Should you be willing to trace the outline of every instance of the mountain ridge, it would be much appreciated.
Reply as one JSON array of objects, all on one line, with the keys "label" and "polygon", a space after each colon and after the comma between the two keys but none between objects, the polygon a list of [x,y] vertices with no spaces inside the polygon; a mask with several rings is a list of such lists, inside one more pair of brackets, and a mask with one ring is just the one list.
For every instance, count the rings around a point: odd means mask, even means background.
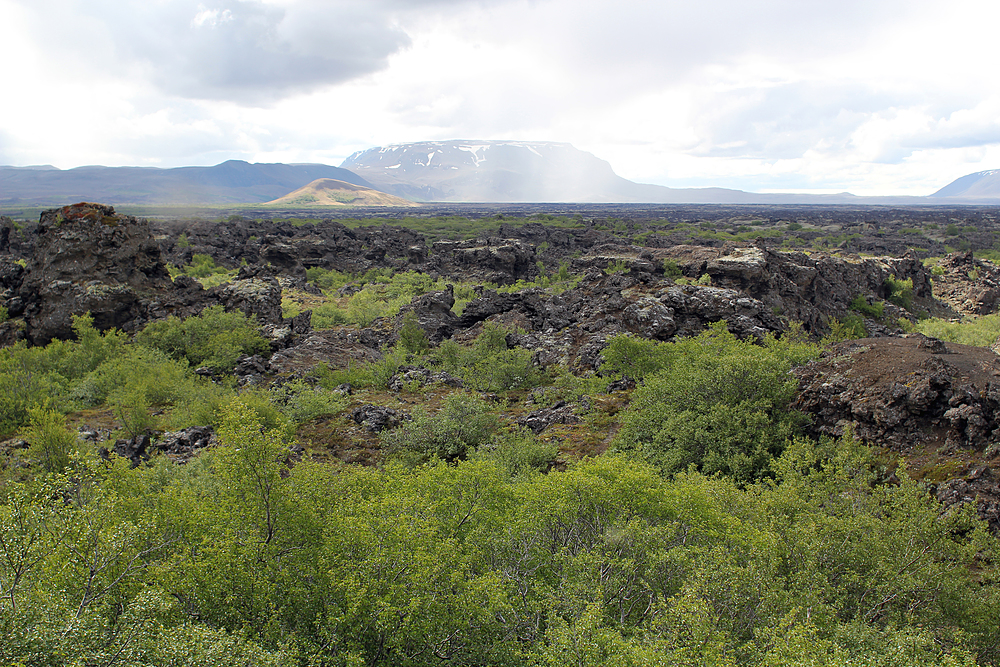
[{"label": "mountain ridge", "polygon": [[60,205],[68,201],[96,200],[138,204],[199,204],[262,203],[278,198],[319,178],[331,178],[366,187],[372,186],[352,172],[333,166],[317,164],[251,163],[240,160],[230,160],[210,167],[181,167],[165,169],[154,167],[119,167],[85,166],[67,170],[0,166],[0,205]]},{"label": "mountain ridge", "polygon": [[987,170],[963,176],[928,196],[863,197],[845,193],[831,194],[755,193],[719,187],[677,188],[633,182],[617,175],[608,162],[566,143],[521,141],[453,140],[395,144],[356,151],[338,167],[321,164],[252,163],[234,159],[209,167],[180,167],[174,168],[85,166],[64,170],[48,165],[0,166],[0,206],[38,206],[61,205],[68,201],[112,201],[118,204],[264,204],[286,196],[318,179],[332,179],[376,190],[416,202],[469,203],[573,203],[880,205],[1000,204],[1000,170]]},{"label": "mountain ridge", "polygon": [[986,199],[1000,200],[1000,169],[991,169],[969,174],[958,178],[939,190],[931,194],[930,197],[941,198]]}]

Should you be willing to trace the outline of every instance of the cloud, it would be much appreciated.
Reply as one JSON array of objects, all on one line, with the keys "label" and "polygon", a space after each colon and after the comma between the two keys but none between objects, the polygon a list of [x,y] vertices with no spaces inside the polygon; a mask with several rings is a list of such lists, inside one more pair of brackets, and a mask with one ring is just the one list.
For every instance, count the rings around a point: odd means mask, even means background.
[{"label": "cloud", "polygon": [[[137,11],[117,42],[119,50],[148,69],[151,80],[164,91],[185,97],[260,103],[324,86],[338,84],[385,68],[389,56],[410,44],[408,36],[366,5],[310,4],[279,7],[252,0],[206,0],[212,4],[177,2],[165,5],[137,3],[133,6],[149,8]],[[158,10],[159,16],[147,15]]]},{"label": "cloud", "polygon": [[243,104],[267,105],[283,98],[341,84],[386,69],[390,58],[412,44],[407,26],[420,22],[423,17],[455,12],[460,7],[484,7],[512,0],[219,0],[162,0],[154,2],[122,2],[115,0],[11,0],[32,15],[35,40],[67,55],[64,60],[150,82],[167,94],[194,99],[231,101]]},{"label": "cloud", "polygon": [[26,163],[203,164],[232,157],[270,161],[322,161],[335,164],[351,152],[379,144],[449,138],[564,140],[610,161],[618,173],[645,182],[779,189],[782,185],[842,190],[933,181],[936,171],[979,171],[1000,154],[1000,70],[993,68],[992,31],[1000,12],[984,0],[955,0],[946,8],[929,0],[845,0],[836,4],[781,0],[660,0],[181,0],[0,0],[0,57],[17,65],[0,72],[0,82],[28,103],[0,106],[0,131],[6,131],[6,159]]},{"label": "cloud", "polygon": [[89,62],[95,69],[114,70],[147,79],[166,93],[190,98],[234,101],[242,103],[266,103],[294,94],[340,83],[384,69],[390,56],[409,46],[410,38],[396,23],[392,3],[303,1],[278,3],[255,0],[168,0],[164,2],[121,2],[109,0],[92,0],[86,4],[69,0],[37,0],[31,6],[36,30],[49,32],[51,48],[69,53],[70,60]]},{"label": "cloud", "polygon": [[851,135],[866,123],[871,116],[895,104],[907,104],[907,98],[874,91],[863,84],[820,84],[811,80],[764,87],[755,87],[700,95],[692,123],[699,138],[699,143],[688,151],[691,155],[707,157],[753,158],[777,160],[801,157],[810,151],[825,153],[841,151],[849,147]]}]

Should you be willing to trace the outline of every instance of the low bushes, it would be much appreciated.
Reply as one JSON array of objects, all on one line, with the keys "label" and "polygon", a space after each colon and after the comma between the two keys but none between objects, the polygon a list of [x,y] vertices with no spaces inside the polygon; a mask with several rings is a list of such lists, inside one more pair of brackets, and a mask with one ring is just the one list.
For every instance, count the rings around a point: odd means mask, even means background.
[{"label": "low bushes", "polygon": [[447,397],[441,410],[433,415],[417,410],[413,420],[396,429],[385,432],[382,438],[382,444],[387,456],[399,459],[411,465],[423,463],[435,458],[448,461],[466,458],[470,451],[490,440],[500,425],[499,417],[484,400],[474,395],[459,393]]},{"label": "low bushes", "polygon": [[783,450],[786,441],[797,433],[806,417],[788,407],[798,387],[789,369],[819,354],[818,346],[793,339],[777,340],[769,336],[759,345],[735,338],[721,321],[699,336],[666,344],[616,338],[609,347],[608,370],[619,373],[633,368],[645,381],[633,394],[631,403],[622,416],[621,429],[614,441],[618,450],[632,452],[671,474],[693,467],[708,473],[722,473],[746,483],[767,474],[772,460]]},{"label": "low bushes", "polygon": [[261,335],[254,316],[249,318],[240,311],[227,312],[220,306],[212,306],[204,310],[200,315],[182,320],[176,316],[150,323],[134,338],[138,344],[161,351],[178,360],[184,359],[193,367],[205,366],[217,372],[231,371],[240,356],[267,351],[269,347],[267,342]]}]

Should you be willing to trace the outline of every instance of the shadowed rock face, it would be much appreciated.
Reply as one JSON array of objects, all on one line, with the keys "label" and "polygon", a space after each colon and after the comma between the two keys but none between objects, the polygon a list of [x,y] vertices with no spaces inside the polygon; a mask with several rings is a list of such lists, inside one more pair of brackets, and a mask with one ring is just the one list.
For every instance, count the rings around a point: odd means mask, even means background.
[{"label": "shadowed rock face", "polygon": [[42,212],[35,239],[35,250],[28,261],[19,289],[17,306],[22,307],[24,320],[26,337],[34,344],[43,344],[54,338],[72,337],[72,316],[90,312],[98,329],[104,330],[115,327],[130,331],[148,320],[197,303],[202,292],[200,285],[187,281],[173,283],[146,221],[116,213],[113,207],[99,204],[82,203]]}]

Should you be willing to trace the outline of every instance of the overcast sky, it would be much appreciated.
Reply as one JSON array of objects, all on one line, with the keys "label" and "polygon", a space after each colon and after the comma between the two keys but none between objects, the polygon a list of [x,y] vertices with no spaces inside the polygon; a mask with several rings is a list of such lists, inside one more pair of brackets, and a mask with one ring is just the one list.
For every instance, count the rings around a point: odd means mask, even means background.
[{"label": "overcast sky", "polygon": [[568,142],[609,162],[618,174],[636,181],[678,187],[717,186],[756,191],[852,192],[861,195],[929,194],[962,174],[1000,167],[1000,62],[995,45],[1000,3],[977,0],[826,0],[111,0],[0,0],[0,86],[0,164],[72,167],[89,164],[151,166],[212,165],[231,158],[259,162],[319,162],[336,165],[354,151],[391,143],[452,139],[506,139]]}]

